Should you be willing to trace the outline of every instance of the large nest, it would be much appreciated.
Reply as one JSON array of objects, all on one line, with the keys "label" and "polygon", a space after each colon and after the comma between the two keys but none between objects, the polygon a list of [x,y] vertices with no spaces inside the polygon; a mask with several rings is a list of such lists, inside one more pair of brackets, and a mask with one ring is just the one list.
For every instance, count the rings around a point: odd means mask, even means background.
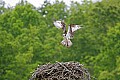
[{"label": "large nest", "polygon": [[36,69],[32,75],[33,76],[29,79],[32,80],[90,80],[90,75],[88,71],[84,68],[82,64],[80,64],[77,62],[64,62],[66,63],[60,62],[58,62],[54,64],[49,64],[51,63],[44,65],[40,66]]}]

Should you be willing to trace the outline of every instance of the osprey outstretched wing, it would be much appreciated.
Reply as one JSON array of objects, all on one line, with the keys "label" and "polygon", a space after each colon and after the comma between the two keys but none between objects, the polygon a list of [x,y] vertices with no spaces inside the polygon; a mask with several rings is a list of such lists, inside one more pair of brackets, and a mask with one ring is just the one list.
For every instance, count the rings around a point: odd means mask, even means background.
[{"label": "osprey outstretched wing", "polygon": [[64,22],[60,21],[54,21],[53,23],[59,30],[61,28],[63,31],[63,40],[61,41],[62,45],[66,45],[64,46],[68,47],[72,46],[72,43],[70,39],[73,39],[74,32],[82,27],[80,25],[70,24],[68,27],[68,31],[66,31],[66,24]]},{"label": "osprey outstretched wing", "polygon": [[75,31],[81,28],[80,25],[71,24],[68,26],[68,30],[66,36],[68,39],[73,39],[74,33]]},{"label": "osprey outstretched wing", "polygon": [[63,34],[66,34],[67,33],[66,28],[66,24],[62,21],[54,21],[53,23],[59,30],[61,28],[63,30]]}]

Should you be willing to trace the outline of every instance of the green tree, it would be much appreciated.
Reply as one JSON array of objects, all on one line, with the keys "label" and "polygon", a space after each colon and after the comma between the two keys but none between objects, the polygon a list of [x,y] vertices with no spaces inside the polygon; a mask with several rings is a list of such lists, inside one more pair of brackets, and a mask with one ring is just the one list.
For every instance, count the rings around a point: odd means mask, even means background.
[{"label": "green tree", "polygon": [[[36,8],[32,5],[26,1],[23,0],[14,7],[16,8],[8,7],[10,8],[5,8],[3,2],[0,5],[0,60],[0,80],[6,80],[4,79],[13,80],[27,80],[29,77],[31,72],[36,68],[38,64],[44,64],[49,62],[62,61],[77,61],[83,64],[88,68],[90,72],[93,77],[91,78],[94,80],[94,76],[97,80],[118,80],[120,75],[120,64],[119,66],[120,59],[119,55],[120,47],[119,42],[120,44],[120,22],[119,24],[120,18],[120,5],[119,0],[110,0],[108,1],[104,0],[100,2],[93,3],[92,1],[84,0],[82,4],[80,4],[76,2],[71,2],[71,4],[69,7],[62,1],[60,1],[56,0],[55,3],[51,3],[46,0],[42,6],[38,8]],[[70,48],[66,48],[66,47],[61,45],[62,37],[62,30],[58,30],[53,24],[53,19],[62,20],[66,22],[67,26],[70,24],[78,24],[83,25],[83,28],[82,28],[74,33],[74,39],[72,40],[73,44]]]}]

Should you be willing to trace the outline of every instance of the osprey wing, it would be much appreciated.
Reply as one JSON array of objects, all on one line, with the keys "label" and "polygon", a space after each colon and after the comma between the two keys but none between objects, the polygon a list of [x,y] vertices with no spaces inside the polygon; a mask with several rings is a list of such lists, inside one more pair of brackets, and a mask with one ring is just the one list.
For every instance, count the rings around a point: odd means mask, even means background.
[{"label": "osprey wing", "polygon": [[63,27],[63,25],[61,23],[63,22],[59,21],[54,21],[53,24],[59,29]]},{"label": "osprey wing", "polygon": [[66,28],[66,24],[64,22],[60,21],[54,21],[53,23],[58,29],[62,29],[63,30],[63,34],[67,35],[66,34],[66,31],[67,33]]},{"label": "osprey wing", "polygon": [[73,32],[81,28],[81,26],[79,25],[70,24],[72,31]]},{"label": "osprey wing", "polygon": [[73,39],[74,32],[82,27],[79,26],[81,25],[77,25],[71,24],[68,26],[68,30],[66,36],[68,39]]}]

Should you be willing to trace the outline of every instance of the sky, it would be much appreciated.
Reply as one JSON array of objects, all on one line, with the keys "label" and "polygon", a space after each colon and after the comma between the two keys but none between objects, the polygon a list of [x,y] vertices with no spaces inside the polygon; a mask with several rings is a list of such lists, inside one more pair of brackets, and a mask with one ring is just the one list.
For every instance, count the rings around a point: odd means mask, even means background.
[{"label": "sky", "polygon": [[[45,0],[27,0],[28,2],[32,4],[36,7],[39,7],[43,4]],[[6,5],[7,7],[7,5],[11,6],[15,6],[16,4],[17,3],[21,1],[22,0],[2,0],[5,1]],[[70,1],[74,1],[81,2],[83,0],[58,0],[60,1],[64,1],[69,7]],[[54,0],[47,0],[50,1],[52,3],[56,1]],[[100,0],[91,0],[95,2],[98,1],[102,1]]]}]

